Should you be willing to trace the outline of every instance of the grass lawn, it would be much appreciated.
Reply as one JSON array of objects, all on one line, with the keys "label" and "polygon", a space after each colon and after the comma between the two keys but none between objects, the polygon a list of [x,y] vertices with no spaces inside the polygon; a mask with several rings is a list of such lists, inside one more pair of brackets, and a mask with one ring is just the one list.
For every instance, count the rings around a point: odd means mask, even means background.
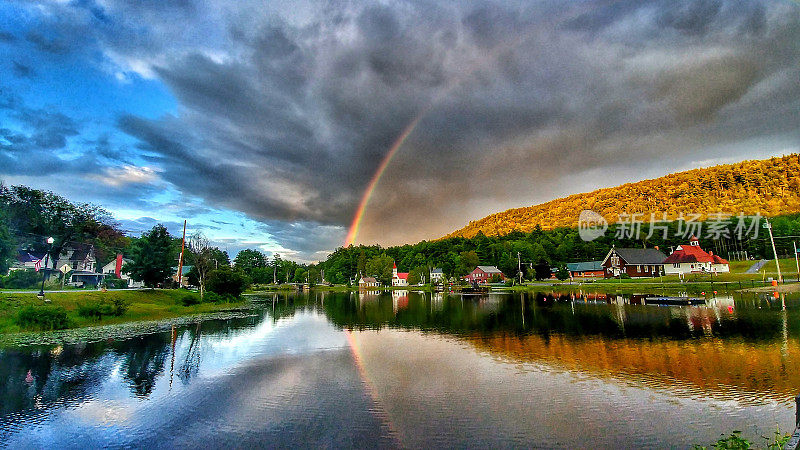
[{"label": "grass lawn", "polygon": [[[22,328],[15,322],[20,311],[29,305],[39,309],[46,306],[63,308],[67,312],[68,328],[75,328],[147,320],[156,320],[192,314],[213,312],[231,309],[246,304],[247,300],[230,303],[203,303],[184,307],[180,299],[187,295],[198,295],[184,290],[110,290],[106,292],[96,291],[82,291],[58,293],[47,293],[46,298],[52,301],[48,305],[37,298],[36,292],[24,293],[8,293],[0,292],[0,333],[11,333],[25,331],[36,331],[38,328]],[[78,306],[98,303],[102,301],[110,302],[114,300],[122,300],[128,305],[127,311],[120,316],[103,316],[101,320],[78,316]]]}]

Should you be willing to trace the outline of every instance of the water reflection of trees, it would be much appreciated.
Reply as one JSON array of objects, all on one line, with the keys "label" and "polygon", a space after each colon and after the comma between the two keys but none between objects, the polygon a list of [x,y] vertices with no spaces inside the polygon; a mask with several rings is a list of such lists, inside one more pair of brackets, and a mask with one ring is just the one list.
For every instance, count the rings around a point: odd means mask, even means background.
[{"label": "water reflection of trees", "polygon": [[[33,414],[60,405],[66,406],[88,398],[118,369],[125,383],[135,396],[146,397],[152,394],[157,378],[168,369],[167,363],[172,354],[172,335],[170,331],[157,333],[147,334],[124,340],[108,340],[64,346],[30,346],[0,350],[0,427],[5,428],[12,421],[20,420],[19,413],[25,410]],[[189,351],[178,367],[182,381],[187,382],[198,373],[200,362],[198,344],[201,333],[226,335],[240,329],[254,327],[263,317],[248,317],[235,319],[206,321],[202,323],[202,330],[197,323],[178,328],[177,335],[190,340]]]},{"label": "water reflection of trees", "polygon": [[[739,338],[751,341],[767,341],[779,339],[782,335],[783,314],[788,314],[790,324],[800,317],[798,310],[786,312],[745,308],[729,310],[725,307],[665,307],[634,305],[624,302],[622,298],[604,296],[602,301],[565,294],[538,293],[534,295],[475,297],[445,296],[433,299],[430,295],[411,293],[403,308],[396,308],[389,294],[355,297],[329,295],[323,307],[331,322],[341,327],[358,330],[388,327],[427,330],[453,334],[493,333],[500,331],[523,335],[532,333],[546,336],[553,333],[576,336],[594,335],[607,338],[688,339],[710,336],[724,338]],[[794,324],[788,331],[789,335],[796,336],[800,330]]]}]

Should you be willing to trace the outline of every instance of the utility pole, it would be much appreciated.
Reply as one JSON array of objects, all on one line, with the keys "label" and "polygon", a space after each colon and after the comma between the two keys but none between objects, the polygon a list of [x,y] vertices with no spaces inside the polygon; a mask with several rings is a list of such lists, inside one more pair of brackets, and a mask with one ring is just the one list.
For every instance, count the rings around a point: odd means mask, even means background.
[{"label": "utility pole", "polygon": [[798,282],[800,282],[800,261],[798,258],[798,252],[796,244],[796,242],[793,242],[794,246],[794,252],[796,261],[796,265],[798,277]]},{"label": "utility pole", "polygon": [[187,221],[185,219],[184,223],[181,251],[179,258],[178,271],[177,269],[176,279],[179,287],[181,286],[182,278],[182,270],[184,259],[185,242]]},{"label": "utility pole", "polygon": [[778,282],[782,283],[783,281],[780,268],[776,249],[775,245],[772,231],[772,227],[767,218],[765,218],[766,228],[768,229],[772,247],[776,264],[778,276]]},{"label": "utility pole", "polygon": [[520,279],[519,284],[522,285],[522,277],[523,279],[521,268],[521,259],[520,252],[516,252],[518,253],[518,265],[519,281]]}]

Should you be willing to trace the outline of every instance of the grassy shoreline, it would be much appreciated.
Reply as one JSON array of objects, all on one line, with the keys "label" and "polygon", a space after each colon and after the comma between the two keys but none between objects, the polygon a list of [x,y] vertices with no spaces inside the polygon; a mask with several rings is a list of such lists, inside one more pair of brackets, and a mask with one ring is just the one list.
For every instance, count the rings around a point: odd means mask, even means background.
[{"label": "grassy shoreline", "polygon": [[[187,295],[197,295],[185,290],[122,290],[61,292],[45,293],[50,304],[38,299],[36,291],[21,293],[0,292],[0,333],[4,334],[13,333],[42,331],[41,329],[21,327],[15,320],[20,311],[29,306],[37,307],[42,306],[59,307],[66,311],[69,324],[68,329],[142,321],[166,319],[201,313],[220,312],[240,308],[250,302],[245,298],[231,303],[203,303],[187,306],[183,305],[182,298]],[[79,306],[101,302],[110,302],[123,301],[127,306],[127,310],[121,316],[104,316],[99,320],[89,317],[81,317],[78,313]]]}]

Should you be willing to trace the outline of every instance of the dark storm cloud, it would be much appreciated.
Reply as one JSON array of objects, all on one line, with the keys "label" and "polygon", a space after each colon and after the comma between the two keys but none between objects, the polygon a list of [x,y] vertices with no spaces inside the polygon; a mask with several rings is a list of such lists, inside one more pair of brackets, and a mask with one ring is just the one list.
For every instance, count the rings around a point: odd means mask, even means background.
[{"label": "dark storm cloud", "polygon": [[[73,14],[70,21],[58,19],[53,31],[25,36],[45,53],[73,47],[80,24],[91,24],[85,35],[118,66],[163,81],[180,104],[175,114],[153,119],[123,114],[117,128],[138,141],[140,158],[160,167],[159,177],[186,194],[201,197],[212,206],[237,210],[265,223],[265,230],[286,247],[313,254],[340,239],[364,190],[392,144],[415,117],[425,114],[390,166],[370,202],[361,237],[364,241],[397,242],[435,237],[480,216],[509,207],[528,205],[579,190],[664,174],[701,160],[754,157],[745,141],[769,154],[798,146],[800,15],[795,4],[728,0],[575,3],[566,6],[561,2],[435,2],[422,0],[377,5],[372,2],[294,3],[290,6],[244,2],[233,4],[106,1],[79,14],[74,6],[52,5]],[[58,133],[37,145],[58,146]]]},{"label": "dark storm cloud", "polygon": [[92,167],[94,163],[93,157],[79,161],[59,158],[54,152],[65,149],[68,139],[79,134],[79,127],[73,119],[61,113],[47,110],[27,107],[16,97],[10,94],[0,95],[0,110],[17,123],[15,128],[0,128],[0,174],[11,175],[42,175],[50,173],[60,173],[72,172]]}]

